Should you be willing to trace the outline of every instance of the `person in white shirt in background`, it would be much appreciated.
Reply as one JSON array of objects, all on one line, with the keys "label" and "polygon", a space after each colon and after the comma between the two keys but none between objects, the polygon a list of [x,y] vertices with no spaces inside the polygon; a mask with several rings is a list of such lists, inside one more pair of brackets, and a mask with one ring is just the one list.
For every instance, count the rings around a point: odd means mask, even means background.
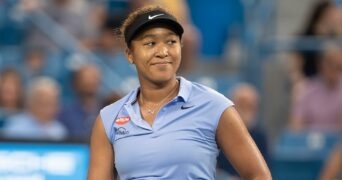
[{"label": "person in white shirt in background", "polygon": [[59,108],[59,100],[60,90],[58,84],[53,79],[46,77],[39,77],[32,82],[27,90],[25,106],[26,104],[26,110],[21,114],[9,118],[4,129],[4,137],[14,139],[42,140],[61,140],[67,137],[67,131],[65,128],[56,118]]}]

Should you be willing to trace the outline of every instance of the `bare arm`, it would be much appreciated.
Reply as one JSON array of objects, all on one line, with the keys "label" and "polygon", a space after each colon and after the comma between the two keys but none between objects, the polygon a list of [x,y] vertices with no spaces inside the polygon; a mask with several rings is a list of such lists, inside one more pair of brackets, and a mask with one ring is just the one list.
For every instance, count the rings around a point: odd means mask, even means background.
[{"label": "bare arm", "polygon": [[333,151],[323,169],[320,179],[323,180],[329,180],[336,179],[338,178],[342,168],[342,147],[339,147]]},{"label": "bare arm", "polygon": [[254,180],[267,180],[272,179],[270,172],[260,152],[248,132],[236,110],[232,107],[228,108],[222,113],[218,127],[216,136],[218,145],[229,160],[241,176],[243,179]]},{"label": "bare arm", "polygon": [[115,170],[114,165],[114,155],[112,146],[109,141],[106,135],[102,120],[100,116],[98,116],[95,122],[91,138],[90,149],[90,164],[88,172],[88,180],[99,180],[97,179],[106,180],[111,180],[115,179],[116,176],[114,170]]}]

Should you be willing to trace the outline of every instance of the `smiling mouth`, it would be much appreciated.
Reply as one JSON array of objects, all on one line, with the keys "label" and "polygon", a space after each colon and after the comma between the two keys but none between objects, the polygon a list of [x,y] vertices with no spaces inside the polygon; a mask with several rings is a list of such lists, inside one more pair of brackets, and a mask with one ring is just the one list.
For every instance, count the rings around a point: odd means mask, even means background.
[{"label": "smiling mouth", "polygon": [[150,64],[152,65],[158,65],[171,64],[171,62],[167,61],[162,61],[160,62],[156,62]]}]

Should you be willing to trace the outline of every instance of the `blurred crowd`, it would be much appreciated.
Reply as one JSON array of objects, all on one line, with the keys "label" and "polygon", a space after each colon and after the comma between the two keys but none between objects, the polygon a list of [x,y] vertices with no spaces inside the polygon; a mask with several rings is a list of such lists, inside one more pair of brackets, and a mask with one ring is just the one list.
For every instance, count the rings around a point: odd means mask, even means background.
[{"label": "blurred crowd", "polygon": [[[185,27],[182,68],[179,73],[188,73],[194,66],[194,62],[198,53],[200,38],[197,28],[192,24],[186,1],[181,0],[171,1],[158,1],[150,0],[142,1],[64,0],[53,0],[49,1],[37,0],[18,0],[14,1],[2,0],[0,4],[1,13],[0,18],[0,95],[0,128],[6,137],[30,139],[58,139],[66,138],[88,140],[93,122],[102,107],[113,102],[138,85],[135,68],[127,62],[124,53],[125,44],[117,34],[117,30],[125,17],[131,10],[149,4],[157,4],[166,7],[175,14]],[[42,100],[52,99],[53,103],[47,104],[35,99],[43,97],[30,94],[24,89],[31,89],[32,84],[53,89],[50,84],[58,84],[53,87],[60,90],[52,96],[48,96]],[[23,126],[19,127],[18,123],[12,123],[14,119],[24,119],[25,123],[30,123],[32,127],[40,129],[41,133],[32,135],[30,130],[23,134],[16,131],[22,131]],[[46,135],[50,125],[60,127],[59,135],[53,136]],[[40,78],[49,79],[42,82],[37,82]],[[37,106],[38,111],[34,111],[32,105]],[[35,103],[28,103],[28,98]],[[24,117],[20,114],[24,112]],[[45,116],[41,114],[50,114]]]},{"label": "blurred crowd", "polygon": [[37,0],[27,0],[7,1],[0,1],[0,10],[5,13],[0,15],[0,95],[0,129],[4,137],[24,139],[42,139],[59,140],[66,139],[88,140],[91,132],[91,128],[99,110],[103,107],[117,100],[124,94],[138,85],[135,68],[127,62],[124,53],[125,44],[117,34],[117,30],[125,17],[131,10],[149,4],[156,4],[168,7],[185,26],[183,62],[181,72],[185,72],[190,70],[198,52],[199,36],[196,28],[191,23],[186,2],[181,0],[173,1],[107,1],[95,0],[91,1],[75,0],[53,0],[49,1]]},{"label": "blurred crowd", "polygon": [[[202,29],[197,27],[191,15],[190,0],[146,0],[142,1],[134,0],[109,1],[101,0],[14,0],[0,0],[0,129],[1,137],[19,139],[42,140],[60,140],[71,139],[88,141],[93,123],[100,109],[117,100],[129,90],[137,86],[136,72],[133,66],[127,63],[124,53],[125,46],[122,40],[116,36],[116,30],[121,24],[122,19],[133,9],[149,4],[156,4],[166,7],[177,16],[185,28],[182,64],[179,74],[186,76],[196,69],[204,55],[201,51],[201,47],[210,46],[204,37]],[[294,44],[293,50],[287,52],[286,65],[281,67],[285,69],[288,82],[279,82],[287,85],[286,93],[281,95],[290,97],[286,109],[277,109],[284,117],[276,117],[271,120],[263,119],[262,108],[268,111],[277,106],[268,108],[264,104],[264,97],[272,97],[255,84],[242,81],[231,87],[229,92],[222,92],[233,101],[249,131],[270,166],[272,161],[271,148],[283,146],[281,139],[303,134],[312,139],[312,133],[321,137],[332,136],[332,143],[327,148],[323,162],[327,164],[320,176],[324,179],[328,179],[339,172],[342,163],[334,158],[326,158],[332,152],[332,156],[341,157],[342,108],[342,5],[332,0],[318,0],[309,14],[301,32],[295,35],[299,38]],[[222,58],[242,58],[240,50],[233,45],[235,39],[230,39],[225,53],[222,53]],[[218,167],[234,176],[237,174],[221,154],[218,161]],[[232,25],[229,34],[243,33]],[[222,64],[230,61],[225,59]],[[320,140],[314,139],[316,143]]]}]

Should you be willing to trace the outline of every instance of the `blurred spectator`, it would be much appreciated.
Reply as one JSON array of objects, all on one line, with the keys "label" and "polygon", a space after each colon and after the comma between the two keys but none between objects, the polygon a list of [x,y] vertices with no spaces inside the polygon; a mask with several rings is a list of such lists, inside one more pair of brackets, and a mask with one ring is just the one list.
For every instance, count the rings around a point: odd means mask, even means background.
[{"label": "blurred spectator", "polygon": [[333,132],[341,132],[342,122],[342,48],[336,44],[329,42],[324,44],[320,54],[317,56],[318,70],[318,74],[311,79],[307,79],[303,82],[303,86],[295,98],[291,118],[291,128],[296,131],[308,130],[312,131]]},{"label": "blurred spectator", "polygon": [[187,1],[183,0],[146,0],[144,1],[131,1],[133,8],[137,8],[143,6],[147,4],[158,5],[164,7],[174,14],[181,23],[184,29],[184,33],[182,37],[183,46],[182,49],[182,64],[180,67],[179,72],[180,74],[189,73],[195,67],[199,57],[199,50],[201,38],[199,30],[193,25],[190,14],[190,10],[188,6]]},{"label": "blurred spectator", "polygon": [[316,5],[313,9],[302,35],[307,36],[312,36],[333,37],[341,37],[342,35],[342,10],[339,4],[337,4],[337,1],[333,0],[320,0],[319,2],[318,0]]},{"label": "blurred spectator", "polygon": [[[280,51],[276,50],[279,44],[277,43],[271,49],[275,50],[274,53],[267,57],[267,60],[262,63],[263,77],[263,100],[262,107],[264,123],[272,143],[274,142],[288,124],[293,106],[291,103],[296,99],[300,92],[306,79],[314,77],[317,73],[317,56],[319,53],[319,47],[320,41],[331,39],[337,39],[341,37],[340,28],[342,24],[341,15],[341,5],[336,5],[334,0],[328,0],[306,1],[304,2],[300,1],[293,3],[284,0],[280,5],[287,5],[280,8],[285,10],[292,5],[298,7],[292,10],[303,12],[303,10],[299,10],[301,5],[311,6],[310,12],[306,13],[308,17],[304,17],[305,22],[297,35],[298,40],[296,40],[293,48],[295,48],[292,52],[288,52],[286,47]],[[325,31],[321,29],[325,27]],[[282,39],[280,42],[284,42]]]},{"label": "blurred spectator", "polygon": [[[108,17],[101,30],[100,37],[99,35],[98,43],[97,47],[95,51],[96,56],[102,61],[96,63],[101,70],[102,76],[101,94],[108,95],[113,91],[121,91],[121,85],[124,81],[126,84],[126,78],[135,77],[136,71],[134,66],[128,63],[127,59],[124,53],[123,54],[125,46],[122,40],[123,39],[115,38],[113,29],[120,27],[122,20],[121,16],[117,15],[116,17]],[[107,81],[110,80],[110,83]]]},{"label": "blurred spectator", "polygon": [[6,69],[0,73],[0,129],[3,125],[3,124],[8,117],[17,113],[21,111],[22,109],[23,102],[22,87],[22,82],[20,76],[18,72],[12,69]]},{"label": "blurred spectator", "polygon": [[45,77],[39,77],[32,82],[29,87],[27,91],[26,104],[26,112],[12,117],[8,119],[5,127],[4,128],[4,136],[8,138],[25,139],[38,140],[36,139],[53,140],[61,140],[67,136],[67,132],[64,126],[57,121],[56,116],[58,111],[59,103],[59,87],[57,83],[52,79]]},{"label": "blurred spectator", "polygon": [[28,86],[31,82],[33,80],[37,77],[43,76],[47,76],[52,78],[60,83],[62,91],[63,90],[66,79],[69,79],[69,71],[66,66],[64,54],[60,53],[46,53],[45,48],[39,47],[27,47],[25,50],[25,57],[22,62],[21,66],[17,67],[23,79],[24,86]]},{"label": "blurred spectator", "polygon": [[[338,38],[342,37],[342,8],[333,1],[331,0],[319,0],[315,6],[312,10],[311,14],[308,19],[307,23],[303,29],[303,31],[300,35],[301,38]],[[318,53],[316,49],[318,47],[313,48],[309,48],[309,44],[307,43],[306,47],[303,48],[306,50],[301,50],[295,53],[292,60],[291,73],[290,73],[292,80],[294,83],[294,95],[296,95],[296,91],[301,88],[301,83],[303,78],[312,77],[317,74],[317,64],[316,57]]]},{"label": "blurred spectator", "polygon": [[342,179],[342,144],[338,145],[340,146],[336,146],[336,147],[332,152],[326,162],[324,167],[323,168],[320,179],[323,180],[333,180]]},{"label": "blurred spectator", "polygon": [[[232,93],[232,99],[235,105],[236,109],[239,113],[244,123],[248,129],[251,135],[258,147],[264,158],[266,162],[269,162],[269,155],[267,137],[263,130],[262,130],[258,124],[257,116],[259,103],[259,95],[256,89],[252,86],[246,83],[242,83],[237,85],[234,89]],[[218,161],[218,167],[226,171],[230,174],[234,176],[238,176],[238,173],[234,169],[230,163],[225,159],[223,154],[221,152]]]},{"label": "blurred spectator", "polygon": [[26,85],[30,84],[30,81],[40,76],[45,76],[47,75],[49,70],[46,67],[46,59],[45,52],[40,48],[28,48],[26,52],[23,66],[20,66],[19,69],[24,81],[25,86]]},{"label": "blurred spectator", "polygon": [[72,82],[74,93],[74,99],[68,104],[63,107],[59,116],[59,120],[65,125],[68,130],[70,137],[74,139],[88,140],[90,137],[91,130],[94,120],[95,120],[101,105],[101,101],[98,93],[101,81],[101,74],[98,68],[95,65],[87,64],[82,66],[74,73],[73,77]]}]

